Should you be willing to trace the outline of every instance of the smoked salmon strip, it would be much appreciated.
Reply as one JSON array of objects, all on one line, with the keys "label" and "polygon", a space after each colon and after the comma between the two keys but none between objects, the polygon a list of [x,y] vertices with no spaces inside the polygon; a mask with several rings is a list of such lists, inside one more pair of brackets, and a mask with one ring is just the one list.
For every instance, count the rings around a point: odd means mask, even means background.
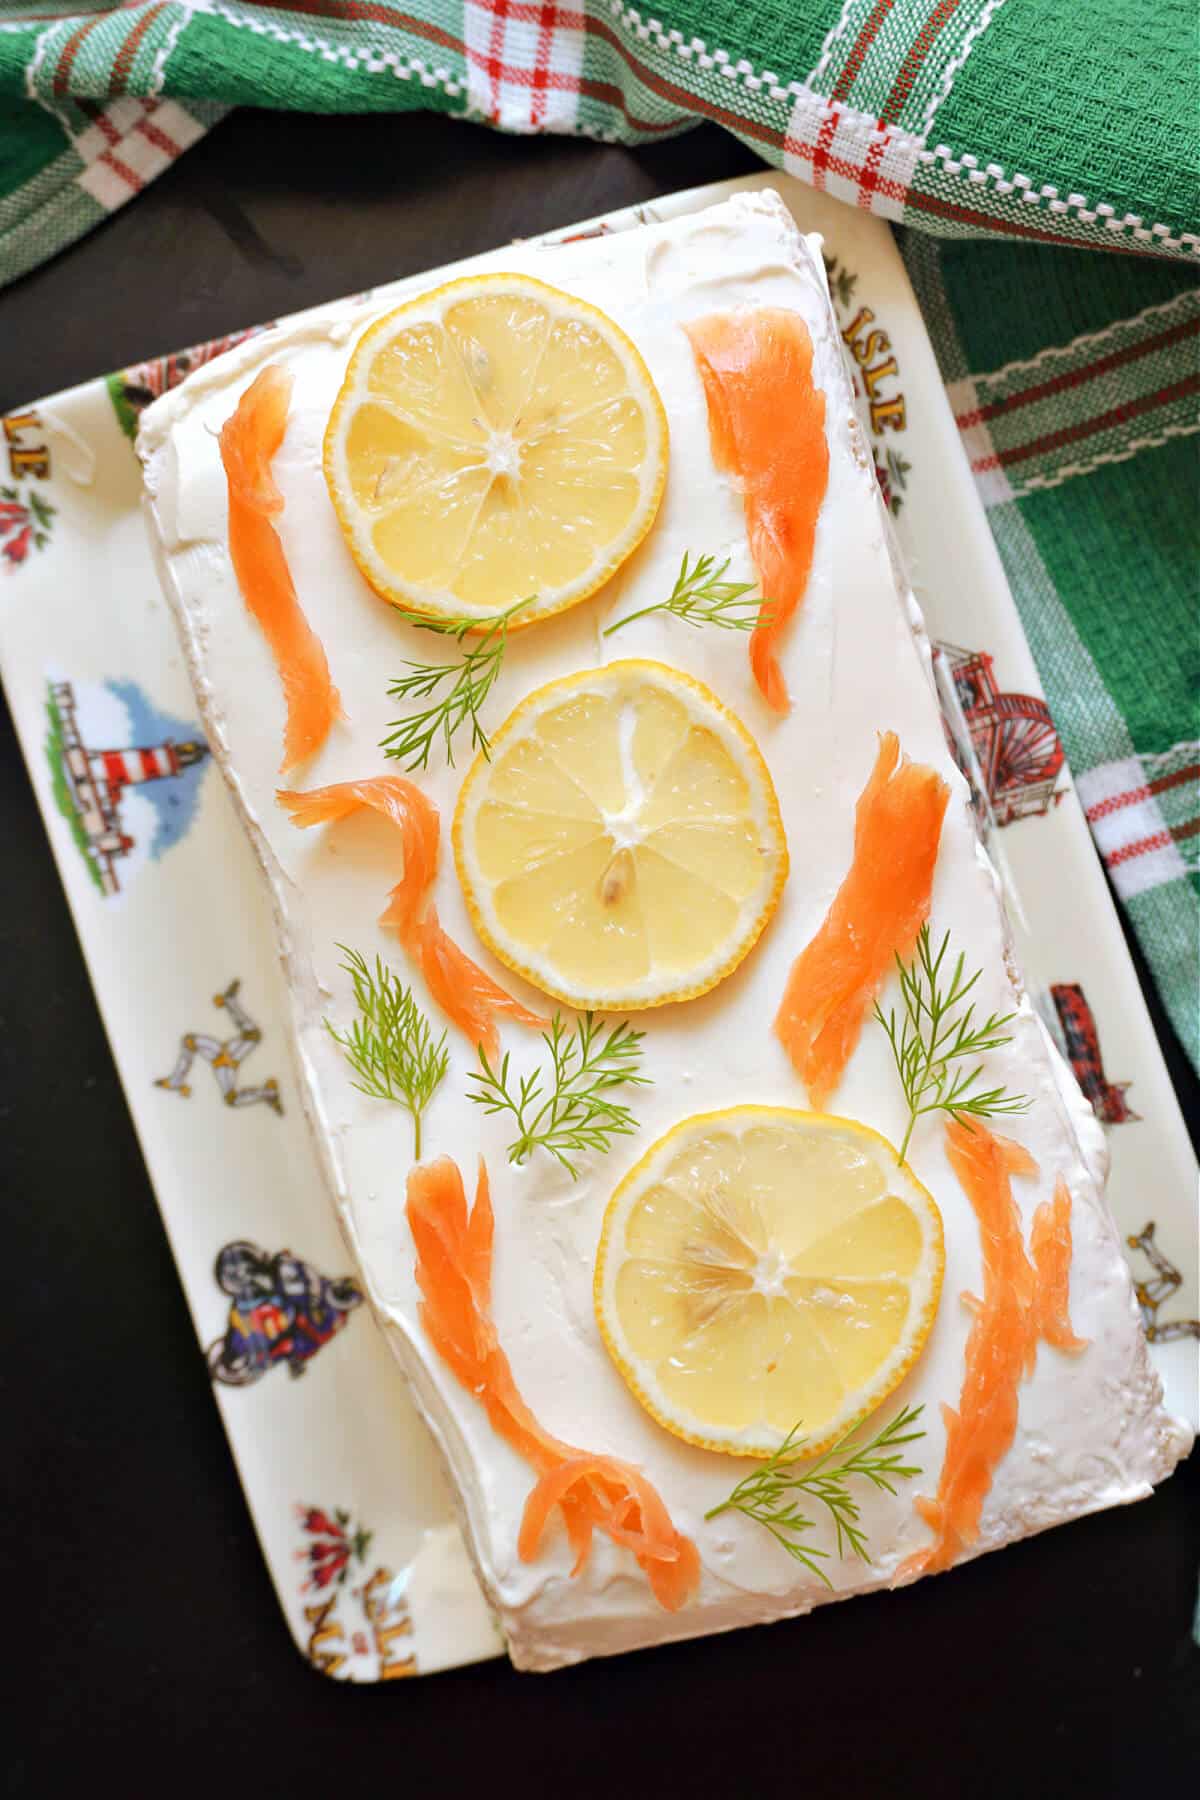
[{"label": "smoked salmon strip", "polygon": [[932,768],[902,759],[897,736],[882,732],[876,764],[857,804],[853,861],[820,928],[792,965],[773,1027],[819,1110],[836,1088],[859,1039],[863,1022],[897,956],[907,961],[930,910],[933,876],[950,788]]},{"label": "smoked salmon strip", "polygon": [[974,1315],[965,1350],[965,1371],[957,1410],[943,1407],[947,1439],[936,1499],[917,1498],[915,1508],[936,1535],[933,1543],[906,1560],[896,1575],[897,1583],[946,1569],[978,1538],[982,1510],[995,1470],[1012,1445],[1017,1429],[1019,1383],[1033,1371],[1039,1338],[1068,1353],[1082,1349],[1086,1341],[1074,1336],[1067,1312],[1071,1245],[1069,1192],[1060,1177],[1053,1201],[1038,1208],[1031,1230],[1032,1263],[1024,1246],[1020,1215],[1012,1195],[1011,1176],[1036,1177],[1038,1167],[1025,1149],[990,1132],[982,1121],[962,1122],[950,1119],[945,1130],[947,1154],[979,1223],[983,1255],[983,1297],[962,1296]]},{"label": "smoked salmon strip", "polygon": [[440,825],[438,811],[415,784],[398,775],[341,783],[303,792],[280,790],[276,797],[296,825],[302,828],[340,820],[363,808],[372,808],[390,821],[402,835],[403,872],[379,921],[386,928],[395,930],[408,954],[418,964],[434,1002],[494,1064],[500,1050],[495,1015],[504,1014],[525,1025],[544,1026],[548,1020],[521,1005],[455,944],[442,927],[429,893],[438,868]]},{"label": "smoked salmon strip", "polygon": [[494,1222],[487,1171],[481,1157],[474,1203],[469,1213],[461,1174],[454,1160],[445,1157],[411,1168],[407,1185],[407,1215],[417,1252],[416,1281],[421,1294],[420,1321],[432,1344],[464,1388],[481,1400],[496,1431],[540,1476],[527,1500],[518,1537],[518,1553],[526,1563],[535,1559],[554,1511],[561,1512],[575,1558],[574,1575],[586,1565],[595,1528],[634,1554],[662,1607],[675,1612],[687,1601],[699,1580],[700,1562],[694,1543],[676,1531],[661,1497],[641,1471],[614,1458],[577,1449],[544,1429],[520,1394],[491,1316],[491,1271]]},{"label": "smoked salmon strip", "polygon": [[340,696],[333,684],[324,648],[309,624],[300,605],[280,537],[272,521],[283,511],[284,501],[271,473],[271,464],[285,437],[293,379],[282,366],[275,364],[265,367],[243,394],[220,433],[220,451],[228,486],[228,530],[231,561],[244,601],[266,637],[281,678],[287,711],[281,772],[286,772],[318,751],[341,712]]},{"label": "smoked salmon strip", "polygon": [[1072,1250],[1070,1194],[1061,1176],[1057,1179],[1053,1201],[1044,1203],[1037,1209],[1030,1232],[1030,1247],[1038,1278],[1038,1331],[1047,1343],[1066,1353],[1077,1354],[1088,1342],[1074,1334],[1068,1317],[1069,1279]]},{"label": "smoked salmon strip", "polygon": [[768,704],[780,714],[792,706],[776,652],[784,629],[803,600],[811,569],[817,521],[828,485],[829,453],[825,432],[825,396],[813,381],[813,346],[801,315],[783,308],[749,307],[698,319],[684,326],[704,386],[713,456],[718,469],[732,476],[741,489],[751,554],[764,599],[760,622],[750,637],[749,654],[754,679]]}]

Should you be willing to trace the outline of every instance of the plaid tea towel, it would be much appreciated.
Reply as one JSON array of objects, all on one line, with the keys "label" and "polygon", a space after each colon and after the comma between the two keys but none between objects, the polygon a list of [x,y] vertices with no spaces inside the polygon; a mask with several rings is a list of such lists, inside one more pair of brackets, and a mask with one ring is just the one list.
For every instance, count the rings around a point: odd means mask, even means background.
[{"label": "plaid tea towel", "polygon": [[515,131],[569,133],[641,143],[714,119],[776,166],[905,227],[905,254],[983,498],[1098,847],[1188,1053],[1200,1068],[1200,415],[1200,181],[1200,81],[1194,0],[712,0],[658,0],[652,15],[620,0],[141,0],[112,5],[0,0],[0,284],[32,268],[129,200],[236,104],[330,112],[433,108]]}]

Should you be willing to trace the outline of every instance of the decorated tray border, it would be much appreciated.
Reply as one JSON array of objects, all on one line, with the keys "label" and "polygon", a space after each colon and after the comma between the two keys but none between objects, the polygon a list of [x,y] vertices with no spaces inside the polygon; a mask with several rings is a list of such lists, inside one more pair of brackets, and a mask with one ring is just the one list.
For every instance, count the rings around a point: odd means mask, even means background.
[{"label": "decorated tray border", "polygon": [[[242,333],[131,368],[21,409],[5,418],[0,492],[0,670],[261,1543],[296,1644],[317,1669],[339,1678],[386,1681],[499,1654],[504,1648],[469,1569],[440,1467],[346,1259],[289,1084],[281,991],[266,898],[195,719],[195,706],[145,543],[133,436],[139,411],[154,397],[249,334]],[[1046,1019],[1111,1138],[1110,1199],[1128,1243],[1144,1322],[1172,1406],[1195,1422],[1198,1301],[1189,1265],[1194,1161],[1087,830],[969,474],[915,302],[885,224],[782,178],[764,176],[676,195],[553,234],[546,242],[611,231],[698,208],[743,187],[776,186],[803,227],[824,232],[829,280],[885,497],[935,639],[945,709],[1006,883],[1023,962]],[[1065,920],[1059,897],[1068,871],[1077,906]]]}]

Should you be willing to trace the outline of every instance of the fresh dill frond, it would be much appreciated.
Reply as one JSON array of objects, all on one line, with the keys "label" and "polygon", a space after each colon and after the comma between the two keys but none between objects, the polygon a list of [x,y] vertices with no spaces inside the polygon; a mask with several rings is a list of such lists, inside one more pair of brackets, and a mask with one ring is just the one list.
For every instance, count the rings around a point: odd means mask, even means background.
[{"label": "fresh dill frond", "polygon": [[489,740],[479,714],[500,672],[506,651],[509,623],[517,611],[531,603],[532,595],[491,616],[438,619],[406,612],[400,615],[413,625],[454,639],[461,645],[471,632],[480,634],[465,650],[460,661],[448,664],[428,664],[409,660],[404,665],[408,672],[388,684],[388,697],[396,701],[430,700],[429,705],[390,726],[380,746],[388,757],[402,761],[408,774],[425,769],[439,736],[443,741],[448,764],[454,766],[453,740],[460,727],[469,722],[471,730],[471,749],[489,753]]},{"label": "fresh dill frond", "polygon": [[575,1180],[579,1171],[568,1154],[591,1150],[607,1153],[614,1137],[633,1134],[638,1123],[629,1107],[611,1098],[614,1089],[623,1085],[650,1085],[650,1078],[640,1073],[643,1034],[624,1022],[606,1030],[589,1011],[570,1029],[558,1012],[542,1038],[550,1053],[550,1067],[519,1078],[514,1092],[510,1078],[510,1058],[506,1052],[498,1070],[493,1070],[482,1047],[479,1051],[480,1069],[470,1076],[478,1085],[468,1096],[491,1114],[510,1113],[518,1132],[508,1151],[510,1162],[522,1165],[537,1147],[548,1151]]},{"label": "fresh dill frond", "polygon": [[904,1015],[899,1021],[894,1009],[885,1015],[877,1002],[873,1014],[887,1034],[910,1114],[898,1156],[903,1160],[919,1116],[941,1110],[958,1119],[968,1116],[986,1118],[1024,1113],[1031,1103],[1025,1095],[1011,1094],[1001,1085],[985,1090],[977,1085],[983,1073],[981,1062],[968,1071],[951,1065],[979,1056],[1012,1040],[1006,1028],[1017,1014],[995,1014],[976,1024],[974,1002],[964,1005],[983,971],[965,977],[965,958],[960,952],[947,979],[945,972],[951,935],[947,931],[935,955],[927,923],[920,930],[913,962],[907,967],[896,957]]},{"label": "fresh dill frond", "polygon": [[710,625],[725,629],[751,631],[764,620],[764,610],[770,603],[758,598],[746,598],[754,593],[756,584],[723,580],[730,565],[729,557],[718,566],[713,555],[699,555],[694,562],[686,552],[671,595],[627,615],[604,630],[601,636],[609,636],[631,622],[657,612],[669,612],[686,624],[698,627]]},{"label": "fresh dill frond", "polygon": [[803,1564],[829,1587],[833,1586],[821,1564],[831,1554],[806,1539],[817,1523],[802,1511],[800,1497],[825,1508],[833,1519],[838,1557],[853,1556],[870,1563],[867,1539],[861,1524],[861,1509],[848,1484],[856,1479],[895,1496],[896,1483],[913,1479],[923,1471],[903,1458],[903,1447],[925,1436],[923,1430],[914,1429],[923,1407],[905,1408],[871,1440],[851,1445],[849,1434],[806,1468],[802,1467],[804,1440],[798,1423],[771,1457],[736,1485],[729,1497],[704,1515],[707,1520],[736,1509],[764,1526],[793,1559]]},{"label": "fresh dill frond", "polygon": [[431,1026],[409,990],[377,956],[373,971],[361,954],[340,944],[346,959],[341,966],[351,977],[359,1015],[347,1031],[339,1031],[328,1018],[324,1022],[332,1038],[339,1044],[357,1077],[352,1086],[367,1096],[403,1105],[414,1121],[414,1158],[421,1157],[421,1125],[423,1112],[448,1070],[447,1032],[435,1039]]}]

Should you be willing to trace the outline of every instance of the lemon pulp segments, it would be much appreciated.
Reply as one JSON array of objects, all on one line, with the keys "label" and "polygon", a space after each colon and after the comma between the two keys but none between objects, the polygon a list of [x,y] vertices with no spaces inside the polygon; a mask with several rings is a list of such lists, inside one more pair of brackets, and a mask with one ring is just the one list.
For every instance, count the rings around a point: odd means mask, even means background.
[{"label": "lemon pulp segments", "polygon": [[324,473],[352,554],[371,585],[392,602],[429,613],[488,616],[533,596],[514,622],[523,624],[576,603],[607,579],[649,530],[661,496],[667,466],[668,434],[665,413],[649,372],[629,337],[598,309],[526,276],[494,274],[453,281],[386,316],[364,334],[353,354],[326,433]]},{"label": "lemon pulp segments", "polygon": [[638,1399],[670,1432],[708,1448],[743,1455],[769,1456],[799,1422],[808,1454],[829,1446],[897,1386],[921,1352],[938,1303],[945,1260],[938,1207],[883,1138],[854,1121],[778,1108],[747,1106],[688,1119],[654,1145],[616,1191],[606,1212],[594,1276],[598,1324],[614,1361]]},{"label": "lemon pulp segments", "polygon": [[476,928],[500,959],[554,996],[581,1007],[643,1008],[689,997],[713,987],[743,959],[774,910],[787,872],[786,845],[770,774],[746,729],[701,683],[662,664],[633,659],[552,682],[522,703],[493,737],[489,760],[478,756],[463,786],[455,818],[454,843],[460,881]]}]

